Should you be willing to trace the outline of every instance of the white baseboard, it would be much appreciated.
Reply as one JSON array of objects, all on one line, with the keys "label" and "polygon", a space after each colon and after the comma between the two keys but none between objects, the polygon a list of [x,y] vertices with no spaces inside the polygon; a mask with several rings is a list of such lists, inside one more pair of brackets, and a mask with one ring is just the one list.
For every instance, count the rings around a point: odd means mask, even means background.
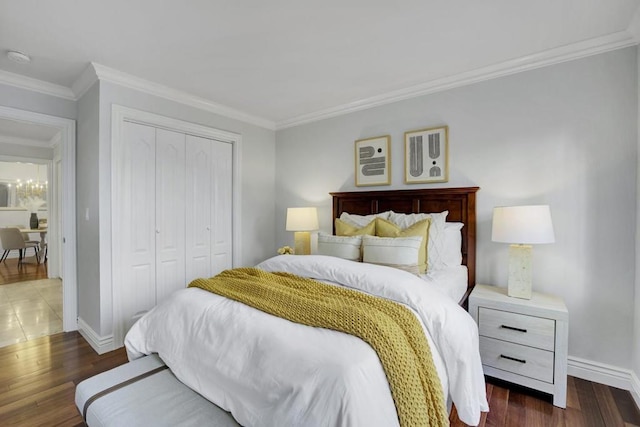
[{"label": "white baseboard", "polygon": [[78,330],[80,334],[84,337],[94,350],[99,354],[103,354],[107,352],[111,351],[115,349],[113,335],[101,336],[94,331],[85,321],[79,317],[78,320]]},{"label": "white baseboard", "polygon": [[568,356],[568,375],[580,378],[594,382],[626,390],[631,390],[631,381],[632,371],[614,366],[576,357]]},{"label": "white baseboard", "polygon": [[610,365],[570,356],[568,358],[568,375],[598,383],[622,389],[629,391],[637,406],[640,408],[640,381],[635,372],[631,370],[625,369]]},{"label": "white baseboard", "polygon": [[640,382],[634,371],[602,363],[570,356],[568,358],[568,375],[594,382],[630,391],[631,394],[637,406],[640,407]]},{"label": "white baseboard", "polygon": [[629,390],[637,406],[640,407],[640,381],[637,376],[635,372],[631,371],[631,386],[630,390]]}]

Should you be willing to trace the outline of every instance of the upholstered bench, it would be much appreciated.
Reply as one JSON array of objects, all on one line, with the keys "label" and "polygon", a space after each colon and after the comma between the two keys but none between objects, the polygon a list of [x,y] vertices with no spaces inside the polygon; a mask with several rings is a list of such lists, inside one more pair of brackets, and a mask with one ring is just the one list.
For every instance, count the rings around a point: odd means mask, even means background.
[{"label": "upholstered bench", "polygon": [[230,414],[207,400],[186,386],[178,380],[157,355],[152,355],[128,363],[83,381],[76,388],[75,403],[89,427],[124,426],[198,426],[233,427],[239,426]]}]

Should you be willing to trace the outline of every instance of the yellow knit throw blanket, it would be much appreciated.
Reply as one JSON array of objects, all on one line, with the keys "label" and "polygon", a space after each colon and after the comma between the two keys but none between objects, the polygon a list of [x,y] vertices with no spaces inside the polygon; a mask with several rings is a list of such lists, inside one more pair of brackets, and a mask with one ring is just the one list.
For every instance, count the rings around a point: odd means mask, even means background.
[{"label": "yellow knit throw blanket", "polygon": [[410,310],[394,302],[349,289],[330,285],[284,272],[271,273],[255,268],[240,268],[225,271],[210,279],[195,279],[188,287],[197,287],[243,303],[267,313],[301,324],[340,331],[359,337],[370,345],[377,353],[387,376],[401,426],[444,426],[449,424],[440,382],[435,369],[428,343],[420,324]]}]

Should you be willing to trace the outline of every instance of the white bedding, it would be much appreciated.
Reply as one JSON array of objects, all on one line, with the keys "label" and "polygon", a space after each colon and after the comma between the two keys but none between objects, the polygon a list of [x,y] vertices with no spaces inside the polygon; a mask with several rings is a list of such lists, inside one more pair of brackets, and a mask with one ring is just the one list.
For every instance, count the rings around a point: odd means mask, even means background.
[{"label": "white bedding", "polygon": [[457,303],[459,303],[467,290],[468,286],[468,271],[466,265],[460,265],[458,266],[452,266],[441,269],[429,271],[428,273],[420,275],[421,278],[428,283],[428,286],[432,286],[449,297]]},{"label": "white bedding", "polygon": [[[141,318],[126,336],[125,343],[130,360],[156,352],[182,382],[233,415],[240,424],[247,426],[303,425],[308,426],[395,426],[398,421],[390,390],[381,364],[373,349],[361,339],[338,332],[296,324],[202,290],[190,288],[178,292]],[[257,267],[270,271],[284,271],[358,289],[406,304],[416,312],[425,328],[445,394],[450,394],[461,420],[468,424],[477,425],[481,411],[488,411],[483,374],[478,349],[478,330],[469,315],[452,300],[424,283],[421,278],[399,270],[322,256],[285,256],[268,259]]]}]

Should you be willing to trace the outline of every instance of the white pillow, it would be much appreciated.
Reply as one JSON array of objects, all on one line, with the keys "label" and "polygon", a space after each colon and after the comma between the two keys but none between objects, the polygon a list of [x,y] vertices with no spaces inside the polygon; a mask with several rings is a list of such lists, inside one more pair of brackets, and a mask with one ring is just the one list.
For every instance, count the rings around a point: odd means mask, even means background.
[{"label": "white pillow", "polygon": [[443,264],[447,267],[454,266],[458,266],[462,264],[462,255],[461,248],[462,242],[461,229],[463,228],[464,224],[460,222],[446,222],[444,232],[444,241],[442,259]]},{"label": "white pillow", "polygon": [[391,211],[382,212],[382,213],[367,215],[365,216],[361,215],[351,214],[344,212],[341,214],[339,219],[346,223],[359,228],[362,228],[366,226],[377,217],[388,220],[390,215]]},{"label": "white pillow", "polygon": [[354,261],[360,261],[361,255],[362,236],[335,236],[320,232],[318,235],[318,245],[317,250],[319,255],[328,255]]},{"label": "white pillow", "polygon": [[418,236],[404,237],[379,237],[363,235],[363,261],[369,263],[389,266],[401,269],[415,274],[419,274],[418,256],[423,237]]},{"label": "white pillow", "polygon": [[390,211],[389,220],[403,229],[405,229],[422,220],[429,218],[432,220],[429,228],[427,248],[427,267],[429,271],[443,268],[445,266],[442,259],[444,248],[444,230],[448,211],[444,211],[440,213],[401,214]]}]

